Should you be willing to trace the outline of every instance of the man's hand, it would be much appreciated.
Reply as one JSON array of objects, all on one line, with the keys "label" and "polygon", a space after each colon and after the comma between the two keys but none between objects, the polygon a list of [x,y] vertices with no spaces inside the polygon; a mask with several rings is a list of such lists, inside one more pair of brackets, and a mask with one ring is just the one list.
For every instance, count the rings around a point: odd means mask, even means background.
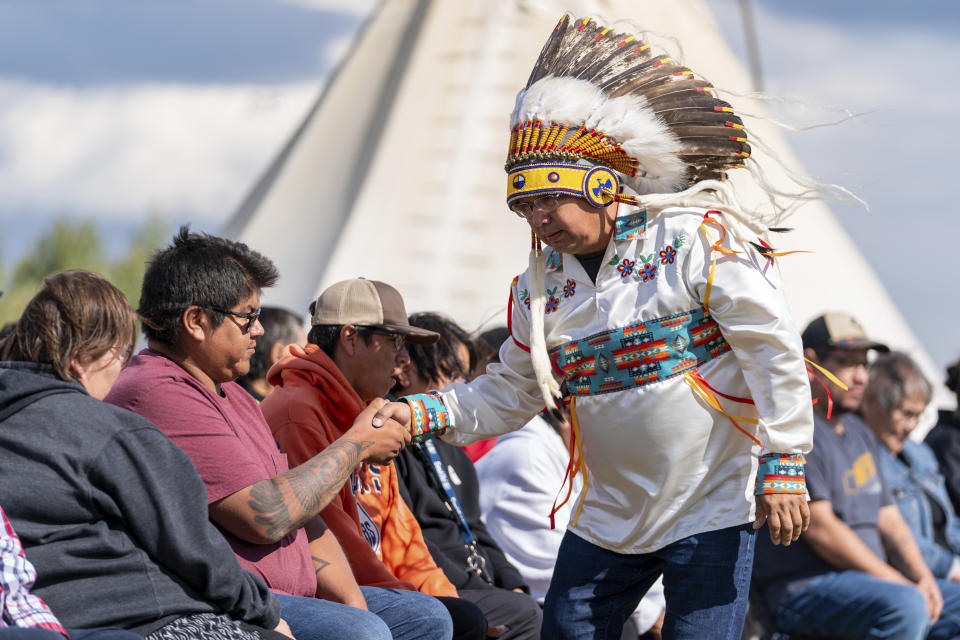
[{"label": "man's hand", "polygon": [[943,597],[938,585],[932,573],[929,572],[916,583],[916,587],[924,597],[926,601],[931,624],[935,623],[939,617],[943,607]]},{"label": "man's hand", "polygon": [[372,419],[373,426],[378,427],[387,423],[387,421],[392,419],[404,427],[409,434],[412,417],[409,405],[405,402],[389,402],[382,406],[374,415]]},{"label": "man's hand", "polygon": [[756,519],[752,528],[759,529],[766,523],[769,529],[771,540],[774,544],[781,544],[788,546],[797,540],[802,532],[808,529],[810,522],[810,512],[805,495],[787,494],[764,494],[756,496]]},{"label": "man's hand", "polygon": [[294,636],[291,631],[286,621],[281,618],[278,624],[274,630],[294,640],[295,640]]},{"label": "man's hand", "polygon": [[410,435],[409,428],[404,428],[396,421],[388,419],[377,425],[371,424],[376,412],[389,403],[382,399],[375,399],[360,413],[349,430],[341,437],[361,443],[363,460],[377,464],[388,464],[397,456],[402,448],[410,442]]}]

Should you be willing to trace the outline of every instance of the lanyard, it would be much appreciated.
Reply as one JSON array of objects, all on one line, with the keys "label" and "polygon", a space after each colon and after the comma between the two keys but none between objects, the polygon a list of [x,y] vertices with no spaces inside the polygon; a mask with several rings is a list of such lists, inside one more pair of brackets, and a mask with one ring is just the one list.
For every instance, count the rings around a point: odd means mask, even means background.
[{"label": "lanyard", "polygon": [[474,544],[475,538],[470,530],[447,472],[440,458],[434,442],[430,440],[426,440],[418,446],[428,454],[430,464],[446,495],[448,504],[452,506],[454,512],[457,516],[457,524],[464,542],[468,546]]},{"label": "lanyard", "polygon": [[454,490],[448,474],[441,460],[435,444],[432,440],[427,440],[415,446],[422,456],[426,452],[428,468],[432,468],[434,478],[438,480],[446,496],[445,504],[456,516],[458,528],[468,553],[466,564],[468,570],[475,573],[488,583],[493,584],[492,579],[485,568],[486,560],[479,552],[476,540],[469,527]]}]

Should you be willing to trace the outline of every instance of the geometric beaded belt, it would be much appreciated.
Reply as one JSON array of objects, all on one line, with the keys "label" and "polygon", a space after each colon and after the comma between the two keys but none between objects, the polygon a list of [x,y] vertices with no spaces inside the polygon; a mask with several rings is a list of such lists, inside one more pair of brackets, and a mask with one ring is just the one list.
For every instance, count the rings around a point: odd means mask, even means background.
[{"label": "geometric beaded belt", "polygon": [[730,350],[716,323],[702,308],[603,332],[562,344],[550,350],[550,355],[556,367],[564,373],[568,387],[574,396],[597,395],[639,387],[680,375]]}]

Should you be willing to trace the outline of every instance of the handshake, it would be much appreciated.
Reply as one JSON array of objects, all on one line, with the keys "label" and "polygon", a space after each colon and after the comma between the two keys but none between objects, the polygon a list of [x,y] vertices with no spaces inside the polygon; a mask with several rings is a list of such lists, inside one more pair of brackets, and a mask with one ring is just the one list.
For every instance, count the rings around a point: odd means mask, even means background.
[{"label": "handshake", "polygon": [[374,464],[389,464],[411,440],[411,413],[409,405],[404,402],[389,402],[381,398],[372,401],[358,416],[349,430],[344,435],[342,439],[355,442],[360,447],[362,460]]}]

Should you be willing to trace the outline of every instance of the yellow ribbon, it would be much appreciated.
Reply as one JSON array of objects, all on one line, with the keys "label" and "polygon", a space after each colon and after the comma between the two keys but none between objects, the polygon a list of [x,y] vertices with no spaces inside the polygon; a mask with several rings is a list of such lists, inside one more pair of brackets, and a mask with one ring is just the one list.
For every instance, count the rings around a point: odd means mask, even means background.
[{"label": "yellow ribbon", "polygon": [[737,420],[750,424],[758,424],[758,420],[750,417],[735,415],[728,412],[723,408],[718,399],[711,389],[705,385],[689,370],[683,373],[685,379],[697,395],[698,395],[711,407],[728,418],[736,428],[758,445],[762,447],[762,443],[752,434],[742,427],[740,425]]},{"label": "yellow ribbon", "polygon": [[804,359],[807,363],[815,368],[819,371],[833,383],[842,389],[842,390],[847,391],[848,387],[833,374],[829,371],[817,364],[813,362],[805,357]]},{"label": "yellow ribbon", "polygon": [[[741,253],[721,245],[726,236],[726,228],[718,221],[714,220],[709,217],[711,213],[721,213],[718,211],[709,211],[703,215],[703,221],[698,228],[703,231],[708,240],[712,239],[708,229],[706,225],[718,227],[720,231],[720,237],[711,246],[712,251],[717,251],[729,255]],[[703,305],[705,312],[709,315],[709,301],[714,278],[717,259],[715,254],[711,253],[712,260],[704,296]]]},{"label": "yellow ribbon", "polygon": [[576,398],[571,396],[570,403],[571,427],[576,440],[580,468],[583,478],[583,487],[576,511],[571,522],[575,526],[582,511],[588,486],[588,478],[587,471],[583,456],[582,447],[582,443],[576,409]]}]

